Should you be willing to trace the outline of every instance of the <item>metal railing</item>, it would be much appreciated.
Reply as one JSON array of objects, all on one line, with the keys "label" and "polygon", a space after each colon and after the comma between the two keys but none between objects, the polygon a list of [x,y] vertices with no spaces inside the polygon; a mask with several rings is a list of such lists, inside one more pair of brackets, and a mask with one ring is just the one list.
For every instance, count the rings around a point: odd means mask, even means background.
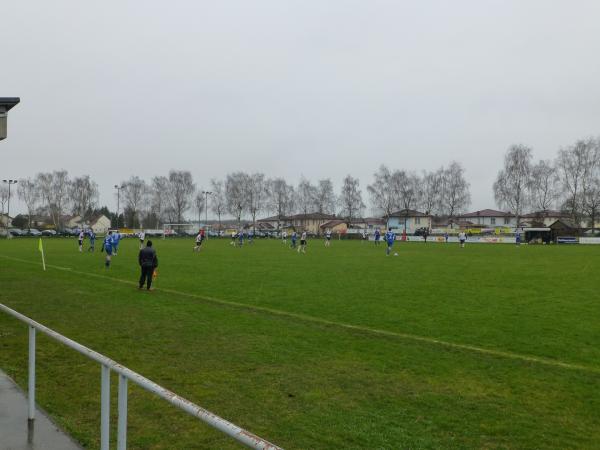
[{"label": "metal railing", "polygon": [[155,394],[172,404],[206,423],[210,426],[228,435],[237,441],[251,448],[265,450],[277,450],[279,447],[251,433],[172,392],[135,372],[100,354],[72,340],[0,303],[0,309],[10,315],[25,323],[29,326],[29,355],[28,378],[28,421],[30,433],[32,432],[35,416],[35,367],[36,329],[41,332],[97,362],[101,365],[101,450],[109,450],[109,443],[110,429],[109,423],[110,413],[110,371],[115,371],[119,375],[118,393],[117,450],[127,450],[127,389],[129,380],[146,390]]}]

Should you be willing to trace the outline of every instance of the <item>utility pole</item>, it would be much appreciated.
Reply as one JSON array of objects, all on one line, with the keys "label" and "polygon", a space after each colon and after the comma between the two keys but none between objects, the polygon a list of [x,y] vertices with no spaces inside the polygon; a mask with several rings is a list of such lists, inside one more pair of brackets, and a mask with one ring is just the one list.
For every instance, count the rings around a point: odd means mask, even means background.
[{"label": "utility pole", "polygon": [[207,226],[208,216],[208,195],[212,195],[212,192],[210,191],[204,191],[202,192],[205,196],[205,226]]}]

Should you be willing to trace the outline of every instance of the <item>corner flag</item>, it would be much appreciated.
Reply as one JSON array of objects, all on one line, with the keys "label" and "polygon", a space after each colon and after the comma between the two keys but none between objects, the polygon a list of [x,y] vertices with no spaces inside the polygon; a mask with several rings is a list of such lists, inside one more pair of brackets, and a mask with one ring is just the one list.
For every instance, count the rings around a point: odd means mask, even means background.
[{"label": "corner flag", "polygon": [[43,268],[44,272],[46,270],[44,252],[43,247],[42,240],[43,239],[39,238],[38,249],[40,251],[42,259]]}]

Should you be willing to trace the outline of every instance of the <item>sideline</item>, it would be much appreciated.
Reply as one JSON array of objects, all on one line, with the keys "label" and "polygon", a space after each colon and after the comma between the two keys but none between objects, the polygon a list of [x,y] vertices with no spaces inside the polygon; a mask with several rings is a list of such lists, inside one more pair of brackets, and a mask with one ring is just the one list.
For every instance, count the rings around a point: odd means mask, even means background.
[{"label": "sideline", "polygon": [[[155,288],[158,291],[185,297],[192,298],[219,305],[224,305],[238,309],[261,312],[277,316],[290,318],[306,322],[333,327],[375,335],[397,338],[435,345],[457,350],[466,351],[543,365],[598,374],[600,374],[600,368],[578,364],[574,364],[542,357],[480,347],[474,345],[455,343],[434,338],[406,333],[390,331],[333,321],[300,313],[289,312],[265,307],[226,300],[165,288]],[[137,286],[137,282],[118,278],[75,270],[67,267],[47,264],[46,267],[70,273],[114,281],[128,285]],[[0,255],[1,258],[38,266],[40,263],[8,256]]]}]

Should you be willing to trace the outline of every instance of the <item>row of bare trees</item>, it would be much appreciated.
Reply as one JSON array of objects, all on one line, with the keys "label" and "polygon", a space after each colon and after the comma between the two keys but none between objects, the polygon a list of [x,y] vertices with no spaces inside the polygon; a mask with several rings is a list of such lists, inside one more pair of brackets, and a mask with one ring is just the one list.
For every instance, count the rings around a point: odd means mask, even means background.
[{"label": "row of bare trees", "polygon": [[501,207],[509,209],[517,216],[517,222],[527,207],[541,212],[556,209],[567,211],[576,224],[581,224],[587,217],[593,232],[600,209],[600,137],[576,141],[573,145],[560,149],[555,160],[541,160],[534,163],[532,149],[524,145],[514,145],[509,148],[504,158],[504,166],[499,172],[493,186],[496,203]]}]

